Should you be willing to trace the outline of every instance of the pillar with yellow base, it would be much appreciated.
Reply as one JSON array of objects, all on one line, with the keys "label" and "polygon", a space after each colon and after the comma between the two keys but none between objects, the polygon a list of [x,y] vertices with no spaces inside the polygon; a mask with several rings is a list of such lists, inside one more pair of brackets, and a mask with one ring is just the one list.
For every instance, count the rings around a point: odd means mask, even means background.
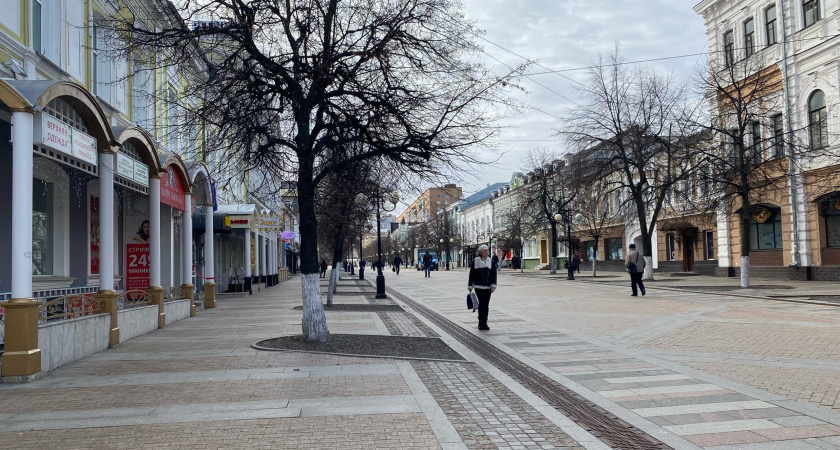
[{"label": "pillar with yellow base", "polygon": [[194,301],[194,285],[190,284],[191,283],[181,284],[180,288],[182,292],[182,295],[190,301],[190,317],[196,316],[196,307]]},{"label": "pillar with yellow base", "polygon": [[103,312],[110,314],[110,318],[109,347],[114,347],[120,343],[120,331],[118,321],[118,300],[119,294],[112,290],[101,290],[95,294],[95,298],[103,304]]},{"label": "pillar with yellow base", "polygon": [[38,378],[41,371],[41,351],[38,347],[38,322],[40,313],[39,308],[41,304],[30,298],[14,299],[0,304],[5,310],[5,351],[2,356],[2,376],[4,382],[25,382]]},{"label": "pillar with yellow base", "polygon": [[164,328],[166,324],[164,305],[164,289],[159,286],[152,286],[145,291],[150,295],[150,303],[158,305],[158,328]]},{"label": "pillar with yellow base", "polygon": [[205,295],[204,306],[207,309],[212,308],[216,308],[215,286],[216,287],[215,283],[211,281],[204,282],[204,291]]}]

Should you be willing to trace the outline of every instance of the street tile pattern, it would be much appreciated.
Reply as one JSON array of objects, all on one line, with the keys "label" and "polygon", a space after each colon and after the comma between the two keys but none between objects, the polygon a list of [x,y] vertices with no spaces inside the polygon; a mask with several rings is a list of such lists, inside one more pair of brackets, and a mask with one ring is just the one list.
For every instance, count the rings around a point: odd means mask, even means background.
[{"label": "street tile pattern", "polygon": [[433,330],[423,323],[416,319],[412,314],[408,314],[404,312],[379,312],[379,316],[385,325],[391,335],[400,336],[423,337],[440,337]]},{"label": "street tile pattern", "polygon": [[499,448],[522,449],[583,449],[574,440],[507,388],[484,371],[472,364],[440,362],[413,362],[412,365],[466,444],[469,449],[492,449]]},{"label": "street tile pattern", "polygon": [[349,450],[392,449],[420,450],[440,448],[438,443],[425,417],[421,414],[390,414],[386,415],[354,415],[206,422],[183,424],[158,424],[151,426],[132,426],[62,430],[61,432],[49,431],[12,432],[0,433],[0,449],[34,450],[69,448],[76,450],[124,449],[129,450],[143,449],[178,448],[194,450],[236,449],[251,450],[286,449],[312,449],[316,448]]}]

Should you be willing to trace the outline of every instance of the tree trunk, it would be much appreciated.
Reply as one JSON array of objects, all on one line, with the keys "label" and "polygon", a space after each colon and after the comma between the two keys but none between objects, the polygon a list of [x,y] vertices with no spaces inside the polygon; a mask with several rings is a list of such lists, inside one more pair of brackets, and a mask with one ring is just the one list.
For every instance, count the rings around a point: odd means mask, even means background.
[{"label": "tree trunk", "polygon": [[302,332],[305,342],[328,342],[330,336],[321,299],[319,276],[319,267],[317,249],[317,220],[315,210],[315,186],[313,182],[313,175],[312,162],[305,158],[301,158],[298,176],[298,196],[300,223],[300,237],[301,241],[300,256],[300,265],[303,303]]},{"label": "tree trunk", "polygon": [[592,278],[596,277],[596,268],[598,249],[598,238],[596,238],[593,247],[592,271]]},{"label": "tree trunk", "polygon": [[652,244],[651,235],[647,233],[642,233],[643,243],[643,253],[645,261],[645,266],[643,278],[645,280],[654,280],[653,264],[652,263],[653,260],[652,255]]},{"label": "tree trunk", "polygon": [[750,284],[749,277],[749,256],[750,250],[749,246],[750,238],[750,228],[749,223],[751,211],[750,212],[751,207],[749,204],[744,202],[744,206],[742,208],[740,224],[741,222],[741,269],[740,284],[741,288],[749,288]]},{"label": "tree trunk", "polygon": [[557,250],[557,235],[556,222],[551,222],[551,240],[552,240],[549,251],[551,252],[550,261],[550,274],[556,274],[557,268],[557,256],[556,258]]}]

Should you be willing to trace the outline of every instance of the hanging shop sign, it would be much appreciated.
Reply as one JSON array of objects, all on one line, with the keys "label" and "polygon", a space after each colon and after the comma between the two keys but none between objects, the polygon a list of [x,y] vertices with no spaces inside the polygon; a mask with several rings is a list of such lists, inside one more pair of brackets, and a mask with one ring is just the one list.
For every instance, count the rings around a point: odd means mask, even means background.
[{"label": "hanging shop sign", "polygon": [[169,166],[166,171],[165,176],[161,181],[160,195],[161,197],[161,203],[171,206],[176,209],[181,211],[185,211],[185,192],[180,177],[177,176],[175,167]]},{"label": "hanging shop sign", "polygon": [[280,227],[280,221],[279,217],[257,217],[257,227],[259,230],[268,231],[278,230]]},{"label": "hanging shop sign", "polygon": [[242,215],[238,216],[226,216],[225,221],[225,225],[233,229],[240,229],[251,228],[251,216]]},{"label": "hanging shop sign", "polygon": [[296,238],[296,233],[286,230],[288,231],[283,231],[281,234],[281,238],[284,240],[292,240]]},{"label": "hanging shop sign", "polygon": [[34,132],[35,144],[41,145],[74,157],[80,160],[94,165],[98,163],[98,156],[95,138],[71,127],[60,120],[41,111],[36,117],[34,123]]},{"label": "hanging shop sign", "polygon": [[149,243],[132,243],[126,245],[126,290],[142,289],[146,289],[150,287],[150,282]]},{"label": "hanging shop sign", "polygon": [[134,159],[127,155],[118,152],[117,157],[117,175],[124,179],[134,182],[143,186],[148,187],[149,183],[148,178],[148,167],[143,163]]}]

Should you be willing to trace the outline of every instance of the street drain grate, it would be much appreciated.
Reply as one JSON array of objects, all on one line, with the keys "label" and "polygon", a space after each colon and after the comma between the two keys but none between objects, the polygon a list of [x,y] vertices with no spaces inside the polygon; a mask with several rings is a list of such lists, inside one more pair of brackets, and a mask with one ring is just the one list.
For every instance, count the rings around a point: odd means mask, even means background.
[{"label": "street drain grate", "polygon": [[570,419],[606,444],[615,449],[652,450],[672,449],[671,447],[650,436],[628,423],[543,374],[468,332],[459,326],[421,304],[389,288],[389,293],[412,307],[477,354],[498,368]]}]

